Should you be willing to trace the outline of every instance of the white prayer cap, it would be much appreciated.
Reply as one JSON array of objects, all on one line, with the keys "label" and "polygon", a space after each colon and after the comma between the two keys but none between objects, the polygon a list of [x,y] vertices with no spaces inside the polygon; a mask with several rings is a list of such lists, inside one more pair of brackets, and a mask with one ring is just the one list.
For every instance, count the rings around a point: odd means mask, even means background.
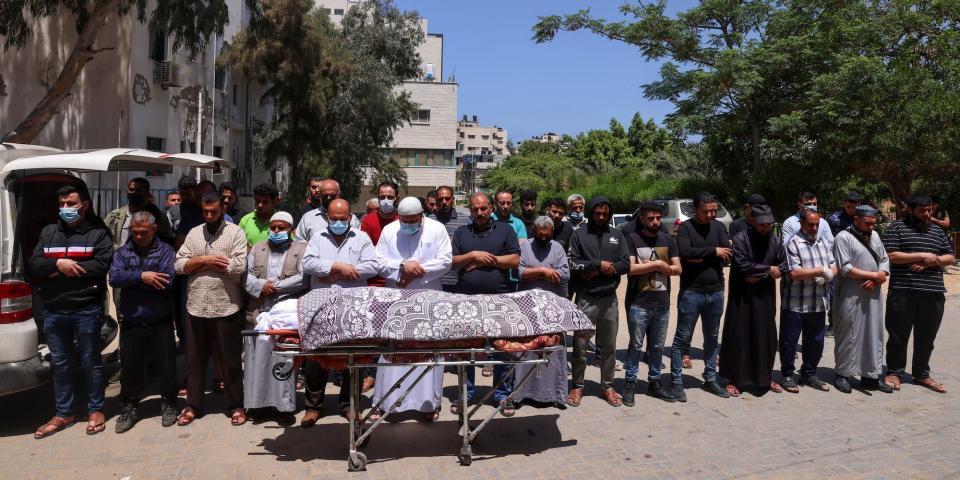
[{"label": "white prayer cap", "polygon": [[419,214],[423,212],[423,208],[420,200],[416,197],[411,196],[403,199],[400,203],[398,209],[398,214],[403,216]]},{"label": "white prayer cap", "polygon": [[287,212],[283,211],[279,211],[274,213],[270,220],[271,223],[278,220],[283,221],[289,224],[289,225],[293,226],[293,218],[291,214]]}]

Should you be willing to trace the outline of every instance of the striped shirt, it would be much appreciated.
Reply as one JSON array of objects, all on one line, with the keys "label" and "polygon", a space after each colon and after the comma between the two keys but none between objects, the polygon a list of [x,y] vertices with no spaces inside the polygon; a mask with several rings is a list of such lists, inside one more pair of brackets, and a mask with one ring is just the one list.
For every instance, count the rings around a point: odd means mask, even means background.
[{"label": "striped shirt", "polygon": [[[897,252],[910,253],[932,253],[939,256],[953,254],[951,243],[940,226],[930,222],[927,228],[922,229],[909,219],[897,221],[890,226],[885,233],[883,241],[885,249],[889,253]],[[930,267],[918,272],[911,271],[911,264],[895,264],[891,263],[891,275],[889,288],[942,293],[946,291],[943,280],[943,267]]]},{"label": "striped shirt", "polygon": [[[824,312],[826,308],[827,285],[817,285],[816,279],[796,280],[791,280],[789,275],[784,275],[781,285],[782,308],[791,312],[804,313]],[[786,263],[789,270],[831,267],[836,265],[830,242],[823,236],[818,235],[815,241],[811,242],[801,234],[793,236],[786,244]]]}]

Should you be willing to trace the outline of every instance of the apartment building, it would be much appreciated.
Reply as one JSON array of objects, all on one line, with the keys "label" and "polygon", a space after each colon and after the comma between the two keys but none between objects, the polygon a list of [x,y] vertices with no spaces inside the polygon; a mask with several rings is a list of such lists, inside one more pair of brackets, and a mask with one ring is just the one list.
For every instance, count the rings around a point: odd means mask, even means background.
[{"label": "apartment building", "polygon": [[483,182],[483,177],[487,171],[500,164],[511,154],[507,147],[508,135],[506,129],[498,126],[482,126],[475,114],[471,118],[464,114],[458,125],[458,138],[456,158],[458,167],[459,189],[466,193],[473,193],[478,191]]}]

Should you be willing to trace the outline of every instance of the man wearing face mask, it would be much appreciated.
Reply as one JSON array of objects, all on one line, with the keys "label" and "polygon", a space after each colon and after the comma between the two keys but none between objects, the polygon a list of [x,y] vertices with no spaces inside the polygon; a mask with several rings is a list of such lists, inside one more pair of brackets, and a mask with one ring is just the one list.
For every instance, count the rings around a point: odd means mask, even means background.
[{"label": "man wearing face mask", "polygon": [[102,369],[100,331],[102,324],[102,307],[106,292],[106,276],[112,261],[113,249],[110,234],[97,217],[88,214],[91,207],[88,195],[69,185],[59,188],[58,197],[60,222],[43,227],[33,254],[26,264],[26,271],[44,306],[44,329],[51,355],[56,411],[55,416],[34,432],[35,439],[51,435],[75,422],[73,410],[75,371],[75,358],[79,357],[85,374],[88,418],[87,434],[95,434],[104,430],[105,418],[102,412],[104,399],[104,379]]},{"label": "man wearing face mask", "polygon": [[[331,202],[340,198],[340,186],[335,180],[329,179],[319,181],[316,195],[311,187],[311,207],[314,203],[315,199],[319,200],[319,206],[303,214],[296,228],[296,237],[308,242],[312,239],[313,235],[317,233],[326,231],[328,226],[327,211]],[[359,221],[356,217],[351,214],[347,220],[349,228],[359,230],[360,226]]]},{"label": "man wearing face mask", "polygon": [[[367,234],[350,225],[350,203],[342,199],[334,199],[326,208],[326,217],[329,222],[324,231],[316,231],[310,240],[303,258],[303,271],[310,279],[311,289],[329,288],[335,285],[346,288],[366,286],[368,280],[379,273],[379,260],[372,242]],[[305,369],[305,382],[306,412],[300,423],[304,427],[310,427],[320,418],[327,378],[327,371],[314,362],[307,362]],[[349,419],[353,412],[349,412],[349,387],[350,383],[349,370],[344,370],[339,399],[341,414]]]},{"label": "man wearing face mask", "polygon": [[230,413],[232,425],[237,426],[246,422],[247,418],[243,408],[243,391],[241,367],[241,354],[242,342],[240,333],[245,323],[241,313],[243,298],[243,277],[246,272],[247,240],[241,227],[225,221],[222,197],[215,191],[208,191],[201,199],[203,222],[189,231],[177,253],[175,268],[177,273],[187,275],[187,309],[190,334],[187,339],[188,368],[187,391],[187,407],[182,410],[177,422],[182,427],[193,422],[201,412],[206,380],[207,360],[212,353],[220,367],[227,409]]},{"label": "man wearing face mask", "polygon": [[[383,229],[376,249],[381,262],[381,276],[385,278],[387,287],[406,289],[422,289],[441,290],[441,277],[451,269],[452,254],[450,241],[443,224],[424,216],[422,204],[417,197],[407,197],[400,202],[397,209],[398,221],[387,224]],[[434,420],[441,405],[443,368],[435,368],[410,392],[397,411],[420,411],[426,420]],[[386,395],[392,385],[404,375],[405,368],[377,368],[373,400],[375,404]],[[415,371],[403,382],[403,389],[409,388],[421,371]],[[386,405],[399,399],[401,390],[392,393]],[[387,363],[382,357],[379,363]]]},{"label": "man wearing face mask", "polygon": [[[782,241],[785,247],[793,236],[797,234],[800,230],[800,216],[804,210],[818,211],[818,200],[816,194],[809,192],[803,192],[798,196],[797,209],[797,213],[793,214],[783,222],[781,233]],[[818,232],[818,236],[823,237],[826,241],[828,245],[832,247],[834,241],[834,237],[829,224],[825,218],[821,217]]]},{"label": "man wearing face mask", "polygon": [[523,223],[525,227],[526,238],[534,238],[534,222],[537,217],[537,211],[536,213],[538,195],[536,191],[530,190],[521,190],[519,195],[521,206],[521,212],[520,219]]},{"label": "man wearing face mask", "polygon": [[[396,207],[399,201],[398,194],[398,185],[390,181],[384,181],[378,186],[377,209],[363,218],[360,229],[369,236],[374,246],[378,244],[383,228],[389,224],[397,220],[398,216],[396,211]],[[371,286],[385,286],[385,280],[379,275],[372,278],[367,282]]]},{"label": "man wearing face mask", "polygon": [[588,221],[584,213],[586,204],[583,196],[579,194],[571,194],[567,199],[567,216],[563,219],[573,227],[573,230],[577,230],[583,226],[587,225]]},{"label": "man wearing face mask", "polygon": [[[292,216],[286,212],[277,212],[270,217],[268,239],[254,245],[247,256],[247,273],[245,279],[245,290],[249,294],[246,310],[246,328],[255,328],[258,314],[270,310],[278,301],[297,297],[308,290],[308,285],[304,278],[301,262],[308,243],[293,238]],[[276,381],[269,372],[273,364],[272,343],[268,338],[254,338],[246,337],[244,341],[244,405],[249,416],[255,419],[273,417],[282,425],[290,425],[294,423],[293,413],[296,409],[295,376],[283,382]]]},{"label": "man wearing face mask", "polygon": [[244,230],[247,239],[248,245],[252,246],[258,244],[267,240],[271,232],[271,219],[274,214],[280,202],[279,191],[275,185],[265,183],[256,186],[253,191],[255,210],[246,214],[239,221],[238,226]]},{"label": "man wearing face mask", "polygon": [[131,215],[139,211],[147,211],[154,215],[158,229],[156,235],[158,239],[172,245],[174,240],[174,233],[166,215],[162,214],[158,208],[147,200],[150,192],[150,183],[144,178],[137,177],[129,181],[127,191],[128,205],[113,210],[104,218],[104,222],[110,231],[112,236],[115,250],[125,244],[129,238]]}]

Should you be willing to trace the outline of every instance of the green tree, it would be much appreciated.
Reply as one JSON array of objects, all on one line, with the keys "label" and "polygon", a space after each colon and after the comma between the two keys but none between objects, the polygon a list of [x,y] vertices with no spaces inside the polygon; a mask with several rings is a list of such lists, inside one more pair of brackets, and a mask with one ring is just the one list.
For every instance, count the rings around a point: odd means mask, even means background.
[{"label": "green tree", "polygon": [[634,114],[627,132],[627,139],[635,154],[643,158],[648,158],[666,149],[671,145],[672,141],[669,131],[659,126],[651,119],[645,122],[639,112]]},{"label": "green tree", "polygon": [[39,20],[63,14],[72,15],[78,37],[56,78],[49,86],[48,91],[29,114],[15,128],[16,134],[9,138],[10,142],[29,143],[38,135],[57,112],[62,101],[67,97],[86,64],[94,60],[99,53],[117,48],[113,46],[98,46],[97,39],[109,16],[122,17],[135,11],[139,22],[146,22],[148,17],[151,30],[165,32],[173,37],[173,50],[186,49],[192,57],[201,51],[212,35],[222,35],[224,26],[228,21],[228,9],[224,0],[121,0],[76,1],[72,0],[13,0],[0,2],[0,36],[4,37],[4,50],[23,47],[33,33],[33,29]]},{"label": "green tree", "polygon": [[573,138],[569,148],[565,154],[575,159],[577,168],[588,174],[599,174],[610,170],[627,166],[639,166],[641,162],[635,155],[622,125],[612,118],[609,130],[591,130],[585,133],[581,132]]},{"label": "green tree", "polygon": [[396,89],[404,79],[417,76],[420,62],[415,48],[422,42],[423,34],[417,14],[401,12],[389,0],[373,0],[354,5],[345,15],[339,29],[332,25],[324,10],[313,8],[312,0],[262,0],[256,10],[248,28],[239,33],[234,44],[224,55],[223,62],[241,68],[244,74],[268,86],[261,100],[274,106],[275,116],[257,136],[261,163],[270,169],[285,160],[290,165],[292,197],[299,198],[308,176],[326,171],[338,177],[344,198],[355,199],[359,195],[366,168],[371,168],[374,180],[389,179],[405,183],[403,169],[383,154],[383,147],[391,141],[394,132],[411,118],[416,109],[407,92]]}]

